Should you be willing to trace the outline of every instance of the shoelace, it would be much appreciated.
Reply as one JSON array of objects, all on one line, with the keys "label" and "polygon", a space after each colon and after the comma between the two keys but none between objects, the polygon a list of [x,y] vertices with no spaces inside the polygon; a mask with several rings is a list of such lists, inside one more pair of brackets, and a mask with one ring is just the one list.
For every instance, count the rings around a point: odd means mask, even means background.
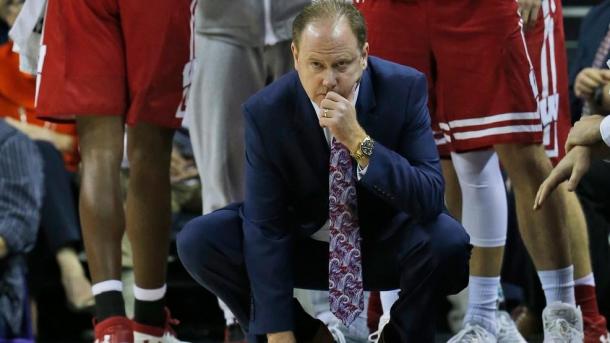
[{"label": "shoelace", "polygon": [[481,327],[477,326],[473,326],[466,324],[465,328],[461,331],[455,336],[451,340],[451,342],[470,343],[476,343],[483,342],[486,338],[487,334]]},{"label": "shoelace", "polygon": [[502,339],[503,342],[508,342],[512,341],[517,342],[522,342],[522,340],[517,338],[509,341],[509,339],[517,335],[521,338],[521,334],[518,331],[512,320],[508,315],[504,314],[499,314],[498,317],[499,321],[497,337],[499,342]]},{"label": "shoelace", "polygon": [[180,322],[178,319],[172,318],[169,315],[169,310],[168,312],[168,318],[166,326],[166,334],[170,334],[173,336],[177,335],[173,329],[173,326],[176,326],[180,324]]},{"label": "shoelace", "polygon": [[346,339],[343,333],[340,329],[337,324],[333,324],[328,326],[328,329],[336,343],[346,343]]},{"label": "shoelace", "polygon": [[[551,335],[550,339],[556,339],[560,342],[582,342],[584,338],[584,335],[576,329],[571,326],[567,320],[560,318],[554,320],[548,324],[546,329]],[[568,339],[568,341],[565,340]]]},{"label": "shoelace", "polygon": [[371,343],[378,343],[379,339],[380,339],[382,330],[389,321],[389,318],[385,318],[381,317],[380,320],[378,327],[378,330],[372,333],[368,336],[368,342]]}]

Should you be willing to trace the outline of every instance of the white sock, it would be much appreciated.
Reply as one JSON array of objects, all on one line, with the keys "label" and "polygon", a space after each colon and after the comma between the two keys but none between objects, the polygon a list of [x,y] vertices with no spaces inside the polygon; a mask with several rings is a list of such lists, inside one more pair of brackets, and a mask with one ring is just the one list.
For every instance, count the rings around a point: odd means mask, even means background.
[{"label": "white sock", "polygon": [[383,313],[383,317],[389,318],[391,308],[396,301],[398,300],[398,296],[399,290],[392,290],[390,291],[381,291],[380,294],[380,299],[382,307]]},{"label": "white sock", "polygon": [[593,273],[590,273],[585,276],[574,281],[574,286],[590,286],[595,287],[595,281]]},{"label": "white sock", "polygon": [[470,276],[468,287],[469,298],[468,307],[464,320],[465,323],[475,323],[481,326],[495,336],[497,334],[496,321],[496,316],[498,293],[498,287],[500,283],[500,277],[490,277]]},{"label": "white sock", "polygon": [[166,295],[167,286],[165,283],[162,287],[155,289],[147,289],[141,288],[135,285],[133,286],[134,294],[135,299],[142,301],[156,301],[162,299]]},{"label": "white sock", "polygon": [[119,280],[106,280],[92,285],[92,292],[94,296],[98,295],[104,292],[117,291],[122,293],[123,289],[123,285],[121,281]]},{"label": "white sock", "polygon": [[575,305],[573,270],[573,266],[571,264],[570,266],[562,269],[542,271],[538,271],[538,275],[544,291],[547,305],[548,305],[554,302],[560,302]]}]

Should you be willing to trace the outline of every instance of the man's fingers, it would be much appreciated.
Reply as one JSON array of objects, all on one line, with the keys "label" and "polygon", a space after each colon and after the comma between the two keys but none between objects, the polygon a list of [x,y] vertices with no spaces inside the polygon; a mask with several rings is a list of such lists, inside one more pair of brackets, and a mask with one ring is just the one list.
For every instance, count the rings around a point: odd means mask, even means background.
[{"label": "man's fingers", "polygon": [[567,153],[573,149],[574,145],[569,139],[566,141],[565,148],[565,153]]},{"label": "man's fingers", "polygon": [[579,84],[575,86],[575,94],[576,94],[581,98],[587,98],[591,97],[594,91],[594,88],[587,86],[586,86],[582,84]]},{"label": "man's fingers", "polygon": [[603,81],[607,82],[610,81],[610,70],[608,69],[601,69],[600,72],[600,74],[603,79]]},{"label": "man's fingers", "polygon": [[529,26],[529,19],[530,11],[529,7],[525,6],[523,7],[522,7],[520,11],[522,20],[525,27]]},{"label": "man's fingers", "polygon": [[327,128],[330,122],[331,118],[322,117],[324,116],[322,114],[319,118],[319,123],[322,128]]},{"label": "man's fingers", "polygon": [[572,160],[568,154],[559,163],[551,172],[548,177],[544,180],[539,189],[536,195],[534,203],[534,210],[539,209],[548,196],[557,188],[557,186],[569,178],[573,165]]},{"label": "man's fingers", "polygon": [[581,72],[582,75],[599,83],[603,82],[604,77],[603,76],[604,73],[603,70],[595,68],[587,68]]},{"label": "man's fingers", "polygon": [[535,198],[533,210],[538,210],[546,199],[547,198],[550,191],[550,187],[547,180],[545,180],[540,186]]},{"label": "man's fingers", "polygon": [[334,101],[327,98],[325,99],[323,99],[320,104],[320,108],[323,112],[324,109],[331,110],[335,110],[338,108],[339,104],[335,101]]},{"label": "man's fingers", "polygon": [[348,100],[336,92],[332,91],[331,91],[326,94],[326,99],[331,100],[335,102],[340,102]]},{"label": "man's fingers", "polygon": [[595,120],[602,120],[604,117],[600,115],[590,115],[588,116],[583,116],[574,124],[577,125],[582,125],[577,123],[582,122],[583,122]]},{"label": "man's fingers", "polygon": [[584,161],[580,160],[577,160],[567,184],[568,191],[574,191],[578,185],[580,181],[584,175],[588,170],[588,165],[586,165]]},{"label": "man's fingers", "polygon": [[530,27],[534,27],[537,21],[540,6],[539,4],[537,5],[533,5],[530,14],[530,24],[529,22]]},{"label": "man's fingers", "polygon": [[600,78],[584,76],[581,80],[581,85],[583,85],[589,88],[594,89],[604,83],[604,80]]},{"label": "man's fingers", "polygon": [[565,180],[555,169],[544,181],[539,188],[534,203],[534,210],[539,209],[550,194],[556,189],[559,184]]}]

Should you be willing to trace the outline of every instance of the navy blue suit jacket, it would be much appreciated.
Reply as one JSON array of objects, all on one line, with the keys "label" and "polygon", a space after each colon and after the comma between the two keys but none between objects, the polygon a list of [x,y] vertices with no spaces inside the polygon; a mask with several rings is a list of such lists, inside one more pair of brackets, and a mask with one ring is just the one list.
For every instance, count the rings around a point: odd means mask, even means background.
[{"label": "navy blue suit jacket", "polygon": [[[250,333],[257,334],[293,330],[293,276],[299,270],[292,270],[292,244],[296,236],[310,236],[328,220],[328,186],[330,150],[315,111],[299,80],[297,72],[291,72],[250,98],[244,106],[246,151],[246,180],[245,201],[241,210],[244,234],[244,251],[252,294]],[[371,57],[362,77],[356,107],[359,124],[376,142],[367,172],[357,185],[360,227],[363,240],[390,237],[397,230],[407,229],[411,221],[424,221],[438,216],[443,209],[444,184],[439,165],[439,158],[430,127],[430,119],[427,107],[427,89],[425,76],[416,70],[377,58]]]}]

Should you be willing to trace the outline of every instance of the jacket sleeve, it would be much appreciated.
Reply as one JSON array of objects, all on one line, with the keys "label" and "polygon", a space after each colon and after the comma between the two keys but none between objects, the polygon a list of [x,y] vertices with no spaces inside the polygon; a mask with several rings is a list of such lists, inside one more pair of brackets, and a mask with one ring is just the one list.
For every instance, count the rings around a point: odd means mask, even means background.
[{"label": "jacket sleeve", "polygon": [[276,168],[267,154],[260,131],[248,110],[244,106],[245,124],[246,164],[245,199],[241,214],[243,220],[244,242],[244,252],[251,289],[251,312],[250,333],[261,334],[293,330],[294,326],[293,304],[292,237],[286,202],[286,189]]},{"label": "jacket sleeve", "polygon": [[444,181],[441,173],[438,152],[432,135],[430,118],[427,105],[427,91],[426,80],[424,74],[419,74],[411,88],[407,98],[406,115],[408,119],[401,133],[396,151],[391,150],[376,141],[367,171],[360,181],[363,186],[396,208],[422,220],[426,220],[434,218],[440,214],[444,207]]},{"label": "jacket sleeve", "polygon": [[[42,163],[37,149],[33,142],[19,132],[8,138],[0,147],[0,235],[6,242],[9,254],[25,253],[32,248],[36,240],[43,194],[43,180]],[[1,122],[0,125],[7,125]]]}]

